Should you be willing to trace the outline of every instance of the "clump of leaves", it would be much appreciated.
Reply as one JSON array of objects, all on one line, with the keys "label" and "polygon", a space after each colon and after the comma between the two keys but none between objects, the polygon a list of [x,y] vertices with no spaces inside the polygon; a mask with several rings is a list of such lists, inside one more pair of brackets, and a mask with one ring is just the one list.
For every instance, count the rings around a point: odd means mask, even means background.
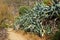
[{"label": "clump of leaves", "polygon": [[[19,29],[24,30],[28,32],[32,32],[37,34],[41,36],[44,36],[44,34],[50,35],[48,34],[52,33],[53,30],[52,29],[50,24],[44,25],[42,24],[45,19],[49,20],[54,19],[60,16],[59,12],[60,14],[60,5],[59,7],[60,3],[54,3],[51,5],[50,6],[46,5],[42,2],[39,3],[36,3],[36,7],[35,5],[32,9],[28,10],[25,10],[25,11],[22,16],[17,17],[16,20],[14,24],[14,28],[18,30]],[[22,12],[24,10],[23,8]],[[28,7],[27,9],[29,9]],[[24,15],[24,13],[25,13],[25,14]]]}]

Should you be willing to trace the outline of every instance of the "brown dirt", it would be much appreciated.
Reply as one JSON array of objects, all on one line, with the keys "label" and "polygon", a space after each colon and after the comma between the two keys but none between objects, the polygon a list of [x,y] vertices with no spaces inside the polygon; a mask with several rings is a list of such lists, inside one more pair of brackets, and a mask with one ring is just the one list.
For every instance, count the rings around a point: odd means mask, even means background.
[{"label": "brown dirt", "polygon": [[1,29],[0,32],[0,40],[46,40],[47,38],[47,36],[42,38],[41,38],[36,35],[30,33],[26,33],[23,31],[16,32],[15,30],[9,29],[5,30],[7,29]]},{"label": "brown dirt", "polygon": [[8,40],[47,40],[45,38],[41,38],[36,35],[31,34],[22,32],[23,31],[17,32],[15,31],[10,29],[8,32],[9,36],[8,35]]},{"label": "brown dirt", "polygon": [[32,37],[28,35],[24,35],[19,33],[17,33],[14,31],[8,31],[9,36],[8,37],[9,40],[38,40],[36,38],[32,38]]}]

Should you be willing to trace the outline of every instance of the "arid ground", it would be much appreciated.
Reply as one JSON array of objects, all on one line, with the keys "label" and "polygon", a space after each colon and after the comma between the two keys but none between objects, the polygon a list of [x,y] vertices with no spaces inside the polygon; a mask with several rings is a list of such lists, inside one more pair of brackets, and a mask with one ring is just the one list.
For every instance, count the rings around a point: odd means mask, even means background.
[{"label": "arid ground", "polygon": [[1,29],[0,32],[0,40],[47,40],[45,38],[41,38],[36,35],[28,33],[24,33],[23,31],[19,32],[21,31],[17,32],[14,30],[10,28],[8,29]]}]

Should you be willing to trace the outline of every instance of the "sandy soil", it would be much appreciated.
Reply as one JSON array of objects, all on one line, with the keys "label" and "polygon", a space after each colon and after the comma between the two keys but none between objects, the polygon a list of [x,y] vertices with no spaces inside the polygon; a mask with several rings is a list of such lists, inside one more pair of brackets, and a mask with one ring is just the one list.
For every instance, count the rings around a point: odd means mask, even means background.
[{"label": "sandy soil", "polygon": [[19,34],[15,33],[15,31],[8,31],[8,36],[9,34],[8,39],[9,40],[27,40],[25,37]]},{"label": "sandy soil", "polygon": [[26,34],[16,33],[14,30],[8,29],[8,40],[45,40],[45,39],[35,36],[36,35],[31,36],[30,34]]}]

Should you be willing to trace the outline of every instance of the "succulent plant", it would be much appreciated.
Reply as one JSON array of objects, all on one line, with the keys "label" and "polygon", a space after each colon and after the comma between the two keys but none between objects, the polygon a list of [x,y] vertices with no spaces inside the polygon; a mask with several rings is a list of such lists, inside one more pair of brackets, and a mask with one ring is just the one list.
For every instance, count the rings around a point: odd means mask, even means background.
[{"label": "succulent plant", "polygon": [[[17,17],[14,24],[14,28],[18,30],[19,29],[24,30],[28,32],[32,32],[37,34],[41,36],[44,36],[44,34],[48,34],[47,35],[51,33],[52,32],[51,27],[52,26],[48,24],[44,26],[45,25],[42,25],[43,20],[46,19],[50,19],[48,20],[53,19],[54,19],[58,17],[60,17],[60,2],[58,3],[52,3],[54,4],[49,6],[47,5],[46,5],[42,2],[38,3],[36,3],[36,5],[31,9],[26,11],[27,10],[25,10],[26,12],[25,13],[24,15]],[[29,9],[28,7],[27,9]],[[18,25],[20,26],[17,26]]]}]

